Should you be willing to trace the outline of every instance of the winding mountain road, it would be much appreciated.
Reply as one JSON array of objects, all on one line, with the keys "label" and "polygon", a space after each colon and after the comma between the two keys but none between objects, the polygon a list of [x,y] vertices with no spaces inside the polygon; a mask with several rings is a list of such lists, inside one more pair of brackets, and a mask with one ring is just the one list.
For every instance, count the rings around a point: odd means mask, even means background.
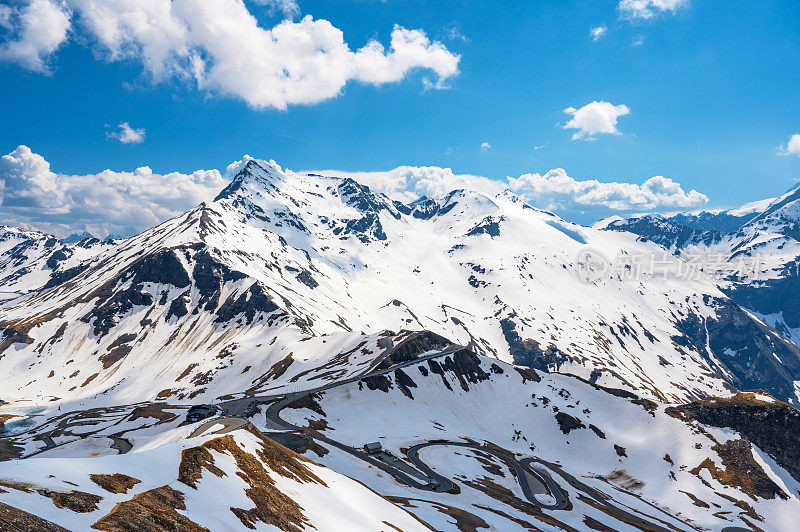
[{"label": "winding mountain road", "polygon": [[[437,492],[452,492],[458,488],[452,480],[436,472],[419,457],[419,450],[433,446],[452,446],[468,448],[489,454],[501,460],[514,470],[524,496],[529,503],[542,509],[553,510],[565,510],[572,507],[563,490],[553,479],[549,472],[557,474],[570,485],[587,495],[624,521],[644,530],[671,532],[675,528],[669,522],[650,515],[647,519],[622,509],[600,496],[597,491],[562,470],[560,466],[536,457],[518,459],[489,447],[469,442],[459,442],[444,440],[436,440],[414,445],[405,452],[409,460],[420,473],[419,477],[413,476],[391,464],[350,446],[332,439],[311,428],[297,426],[283,419],[279,415],[282,409],[305,396],[371,377],[387,374],[397,369],[449,354],[462,348],[458,346],[441,352],[398,364],[383,370],[361,375],[305,391],[269,398],[272,402],[266,412],[267,422],[288,431],[297,432],[335,447],[388,473],[398,480],[418,489]],[[547,493],[555,499],[553,504],[543,503],[536,498],[537,493]],[[652,507],[667,517],[676,519],[657,507]],[[247,403],[258,399],[251,397]],[[691,529],[695,528],[684,522]]]},{"label": "winding mountain road", "polygon": [[[246,397],[226,401],[215,404],[230,416],[241,416],[251,402],[264,403],[280,400],[271,405],[270,410],[279,405],[279,409],[288,404],[305,396],[320,392],[368,378],[385,375],[399,369],[432,359],[450,355],[464,348],[463,346],[455,346],[448,349],[396,364],[386,369],[370,372],[363,372],[357,375],[306,390],[288,393],[281,393],[258,396]],[[284,424],[279,418],[274,418],[277,423]],[[377,360],[382,361],[385,355],[381,355]]]},{"label": "winding mountain road", "polygon": [[[562,470],[560,466],[535,457],[518,459],[488,446],[462,441],[434,440],[414,445],[405,452],[410,464],[401,462],[401,467],[392,463],[330,438],[314,429],[295,425],[281,418],[279,414],[286,406],[307,396],[368,378],[381,376],[405,367],[452,354],[465,347],[455,346],[448,349],[399,363],[383,370],[371,371],[387,357],[385,352],[367,370],[355,376],[306,390],[289,393],[247,397],[227,401],[217,404],[226,415],[204,421],[194,429],[188,437],[212,434],[219,435],[237,430],[250,423],[243,414],[251,403],[270,403],[266,413],[266,422],[278,430],[299,433],[309,438],[323,442],[386,472],[401,482],[418,489],[436,492],[457,492],[458,486],[450,479],[438,473],[419,457],[419,452],[423,449],[435,446],[447,446],[467,448],[494,456],[502,461],[514,471],[525,498],[529,503],[541,509],[554,510],[565,510],[571,506],[564,492],[549,473],[554,472],[569,484],[609,510],[624,521],[646,530],[669,532],[672,527],[668,522],[651,516],[646,516],[665,525],[661,525],[612,505],[595,490]],[[64,444],[55,444],[51,436],[70,421],[69,416],[78,412],[67,412],[49,420],[45,424],[59,421],[54,429],[44,432],[40,437],[45,443],[45,447],[25,457],[33,456]],[[130,441],[118,436],[109,436],[113,441],[112,447],[122,455],[132,449]],[[550,505],[536,499],[536,494],[549,494],[556,501]],[[127,418],[129,414],[117,421],[114,426]],[[218,425],[219,429],[206,432]],[[668,516],[663,510],[653,507]]]},{"label": "winding mountain road", "polygon": [[[44,442],[45,446],[19,458],[22,459],[33,457],[50,450],[83,439],[93,437],[112,426],[117,426],[130,417],[131,412],[129,412],[108,426],[104,426],[97,430],[93,431],[87,432],[71,440],[57,444],[53,439],[53,436],[58,436],[73,419],[74,416],[83,413],[83,411],[77,410],[64,413],[46,420],[44,423],[17,433],[0,436],[0,438],[14,438],[39,430],[51,423],[58,421],[55,427],[42,433],[35,437]],[[99,436],[112,440],[111,448],[117,450],[119,454],[125,454],[132,449],[132,445],[130,441],[120,436],[124,431],[116,434]]]},{"label": "winding mountain road", "polygon": [[[408,457],[415,466],[433,478],[441,485],[446,483],[453,484],[451,480],[437,473],[419,458],[418,454],[421,449],[433,446],[453,446],[469,448],[495,456],[504,462],[516,472],[516,476],[525,497],[529,502],[544,509],[561,510],[568,506],[568,500],[561,490],[546,471],[536,472],[525,467],[523,463],[505,454],[488,447],[466,442],[442,441],[433,441],[416,445],[405,451]],[[543,492],[549,492],[557,501],[553,504],[545,504],[537,499],[530,484],[531,480],[538,483]]]},{"label": "winding mountain road", "polygon": [[[415,488],[439,492],[452,492],[457,488],[454,482],[446,477],[437,473],[420,459],[418,454],[421,449],[432,446],[443,445],[467,447],[496,456],[514,469],[526,499],[532,504],[545,509],[565,509],[569,501],[547,472],[537,473],[527,468],[515,459],[488,447],[466,442],[434,441],[415,445],[406,452],[407,457],[420,473],[417,478],[393,465],[350,446],[334,440],[315,430],[295,425],[281,418],[279,414],[286,406],[309,395],[368,378],[384,375],[398,369],[423,362],[427,360],[452,354],[465,347],[455,346],[446,350],[396,364],[383,370],[362,373],[356,376],[308,390],[276,397],[272,396],[247,398],[247,405],[254,401],[273,401],[268,408],[266,414],[267,423],[287,431],[295,431],[328,444],[383,470],[399,480]],[[553,504],[546,504],[537,500],[531,486],[531,480],[542,493],[550,493],[557,501]],[[243,400],[239,399],[220,404],[223,409],[245,408]],[[385,358],[385,354],[369,367],[375,367]]]}]

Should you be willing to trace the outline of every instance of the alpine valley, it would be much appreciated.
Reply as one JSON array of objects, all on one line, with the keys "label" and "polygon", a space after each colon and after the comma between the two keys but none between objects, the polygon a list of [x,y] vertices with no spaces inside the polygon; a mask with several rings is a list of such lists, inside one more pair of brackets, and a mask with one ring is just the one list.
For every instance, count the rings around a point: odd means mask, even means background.
[{"label": "alpine valley", "polygon": [[[248,160],[217,198],[133,237],[98,240],[89,235],[63,240],[35,231],[5,226],[0,234],[0,530],[549,530],[797,530],[800,504],[800,189],[730,211],[608,219],[586,228],[530,206],[508,190],[493,197],[465,189],[401,204],[349,178],[287,171],[270,161]],[[656,258],[658,269],[634,267]]]}]

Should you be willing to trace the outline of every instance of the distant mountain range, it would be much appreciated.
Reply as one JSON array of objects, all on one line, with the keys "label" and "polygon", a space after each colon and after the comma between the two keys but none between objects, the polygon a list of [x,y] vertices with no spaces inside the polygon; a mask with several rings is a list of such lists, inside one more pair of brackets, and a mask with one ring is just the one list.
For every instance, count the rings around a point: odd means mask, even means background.
[{"label": "distant mountain range", "polygon": [[[797,402],[793,382],[800,379],[800,351],[780,321],[781,336],[764,320],[757,319],[738,304],[756,298],[742,279],[720,288],[706,279],[662,279],[654,275],[631,283],[608,277],[585,283],[575,275],[573,264],[583,248],[594,248],[611,258],[620,254],[650,256],[674,234],[688,230],[673,219],[647,217],[609,223],[603,230],[572,225],[550,213],[531,208],[509,192],[493,197],[459,189],[439,198],[400,204],[349,179],[285,172],[265,162],[250,161],[215,200],[130,239],[105,242],[83,238],[71,246],[42,234],[7,229],[1,262],[5,286],[23,295],[0,310],[0,324],[7,332],[0,353],[13,348],[16,363],[31,356],[31,367],[22,380],[9,382],[4,393],[79,399],[101,394],[109,401],[118,393],[148,400],[171,386],[183,369],[177,361],[190,357],[208,377],[179,385],[181,393],[208,398],[252,383],[244,376],[222,378],[225,372],[238,372],[238,364],[219,365],[216,358],[220,349],[231,350],[230,360],[251,359],[264,334],[277,337],[407,328],[430,330],[500,360],[545,370],[569,372],[602,384],[626,387],[661,401],[685,401],[736,389],[764,388],[786,401]],[[782,214],[785,210],[766,210],[732,233],[697,229],[670,247],[684,253],[699,246],[751,253],[766,245],[785,254],[789,244],[761,244],[764,231],[791,230]],[[149,373],[157,387],[142,389],[132,377]],[[277,363],[274,353],[259,356],[259,367]],[[70,359],[80,371],[64,371]],[[59,394],[53,393],[51,382],[58,382]]]},{"label": "distant mountain range", "polygon": [[[711,259],[703,261],[717,280],[720,288],[736,303],[795,343],[800,343],[800,238],[800,187],[795,187],[781,196],[751,203],[740,208],[726,211],[683,214],[668,217],[653,215],[607,221],[598,224],[608,230],[631,232],[639,236],[642,241],[656,242],[684,260]],[[744,265],[756,266],[758,271],[752,271]]]},{"label": "distant mountain range", "polygon": [[[0,371],[4,376],[0,397],[14,408],[35,404],[45,417],[77,412],[93,420],[93,437],[116,441],[129,431],[132,454],[114,458],[114,470],[134,477],[130,456],[163,448],[176,471],[185,471],[189,446],[177,415],[158,414],[153,425],[129,425],[135,408],[176,408],[202,401],[243,415],[225,402],[268,396],[267,405],[293,393],[302,398],[284,414],[286,420],[342,442],[352,453],[323,440],[307,446],[325,466],[357,479],[385,497],[387,515],[402,523],[407,511],[438,529],[611,529],[656,521],[665,529],[686,530],[732,523],[783,523],[798,507],[800,453],[771,436],[766,422],[753,426],[740,419],[744,410],[774,417],[771,426],[792,427],[800,393],[800,323],[797,262],[800,251],[800,190],[730,211],[611,219],[586,228],[529,206],[509,191],[491,197],[464,189],[410,203],[397,202],[348,178],[285,171],[272,162],[250,160],[215,199],[133,237],[100,241],[87,233],[62,240],[37,232],[5,227],[0,230]],[[531,451],[552,463],[549,470],[571,499],[570,509],[531,506],[496,455],[476,452],[478,471],[451,457],[446,462],[464,495],[402,490],[353,455],[366,441],[382,441],[399,455],[420,442],[439,439],[489,443],[520,458]],[[259,441],[277,427],[264,411],[250,412],[251,433],[232,436],[197,473],[204,478],[253,477],[270,454],[257,454],[260,466],[241,455],[273,445]],[[72,459],[85,455],[86,439],[68,417],[15,437],[18,454],[60,455],[66,472]],[[161,482],[189,498],[196,486],[178,474]],[[20,495],[16,506],[58,522],[62,514],[49,512]],[[584,480],[616,502],[613,510],[586,494]],[[73,526],[88,526],[111,510],[99,505]],[[428,335],[385,358],[387,349],[410,338],[408,330]],[[213,529],[214,519],[191,507],[188,514]],[[439,359],[427,359],[451,344],[465,347]],[[111,429],[102,423],[119,411],[126,417]],[[619,512],[620,505],[635,509],[636,518]],[[561,466],[582,481],[558,475]],[[322,484],[346,482],[327,475]],[[315,504],[304,494],[301,506]],[[0,488],[6,471],[0,463]]]}]

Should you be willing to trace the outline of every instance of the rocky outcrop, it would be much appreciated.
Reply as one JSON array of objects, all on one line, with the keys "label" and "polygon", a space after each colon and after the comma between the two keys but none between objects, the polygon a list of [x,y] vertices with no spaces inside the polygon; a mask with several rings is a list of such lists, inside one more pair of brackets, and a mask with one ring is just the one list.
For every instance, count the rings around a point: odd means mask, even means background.
[{"label": "rocky outcrop", "polygon": [[557,347],[551,345],[543,349],[538,341],[531,339],[523,339],[517,331],[517,324],[513,319],[517,314],[513,314],[500,320],[502,332],[509,347],[509,352],[513,358],[514,364],[530,367],[544,371],[555,369],[568,360],[567,356],[559,351]]},{"label": "rocky outcrop", "polygon": [[782,467],[797,480],[800,481],[800,441],[797,436],[800,432],[800,411],[788,404],[779,401],[765,400],[768,396],[759,390],[755,393],[740,393],[728,398],[711,398],[668,409],[667,412],[687,420],[695,420],[706,425],[732,429],[767,453]]}]

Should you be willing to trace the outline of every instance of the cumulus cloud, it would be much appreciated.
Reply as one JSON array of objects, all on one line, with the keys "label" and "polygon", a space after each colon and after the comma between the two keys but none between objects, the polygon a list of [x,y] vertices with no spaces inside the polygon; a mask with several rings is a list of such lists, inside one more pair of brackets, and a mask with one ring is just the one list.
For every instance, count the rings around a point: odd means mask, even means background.
[{"label": "cumulus cloud", "polygon": [[510,190],[535,207],[556,212],[567,219],[589,223],[612,214],[657,211],[693,210],[703,206],[708,202],[708,197],[694,190],[686,192],[679,183],[662,176],[651,177],[641,184],[621,182],[601,182],[595,179],[577,180],[571,177],[562,169],[553,169],[543,174],[531,173],[499,180],[468,174],[456,174],[449,168],[404,166],[385,172],[344,172],[331,170],[320,172],[326,175],[351,177],[357,181],[398,201],[409,202],[422,196],[439,197],[455,189],[469,189],[491,196]]},{"label": "cumulus cloud", "polygon": [[594,101],[578,109],[571,107],[564,109],[564,112],[572,115],[570,121],[564,125],[564,129],[577,129],[578,131],[573,135],[572,140],[587,140],[592,141],[596,140],[598,134],[610,134],[619,135],[620,133],[617,128],[617,122],[619,117],[630,114],[630,109],[625,105],[615,105],[605,101]]},{"label": "cumulus cloud", "polygon": [[46,74],[50,72],[47,62],[51,55],[66,41],[70,23],[71,12],[65,4],[60,1],[42,0],[30,0],[27,4],[23,4],[14,9],[6,5],[0,7],[0,24],[11,37],[0,45],[0,61],[16,63],[26,69]]},{"label": "cumulus cloud", "polygon": [[107,132],[107,137],[111,139],[115,139],[124,144],[138,144],[144,141],[146,130],[143,128],[132,128],[128,122],[123,122],[117,126],[117,130]]},{"label": "cumulus cloud", "polygon": [[487,151],[491,149],[492,147],[491,143],[487,141],[485,141],[481,143],[480,148],[483,151]]},{"label": "cumulus cloud", "polygon": [[689,4],[689,0],[619,0],[618,9],[622,17],[633,20],[650,19],[660,14],[670,14]]},{"label": "cumulus cloud", "polygon": [[[144,166],[128,171],[105,170],[96,174],[72,175],[54,172],[47,160],[26,146],[20,146],[0,159],[0,219],[3,223],[36,228],[61,236],[85,230],[99,236],[116,233],[128,236],[142,231],[214,198],[252,157],[246,155],[228,165],[222,174],[219,170],[199,170],[189,174],[174,172],[159,174]],[[471,174],[456,174],[450,168],[404,166],[383,172],[345,172],[330,170],[316,173],[352,178],[394,199],[408,203],[422,197],[441,197],[455,189],[473,190],[493,197],[507,190],[514,192],[531,205],[557,213],[568,220],[589,223],[610,215],[654,211],[694,210],[706,204],[709,198],[694,190],[686,192],[679,183],[662,176],[652,177],[641,184],[573,179],[562,169],[554,169],[543,174],[531,173],[499,180]]]},{"label": "cumulus cloud", "polygon": [[[425,69],[435,74],[436,80],[427,82],[432,87],[445,87],[444,81],[457,75],[460,56],[449,51],[442,43],[430,40],[423,31],[396,26],[392,30],[388,49],[374,38],[354,52],[345,41],[343,33],[328,21],[308,15],[296,22],[287,19],[271,28],[263,28],[241,0],[61,0],[79,16],[80,29],[108,61],[132,60],[140,62],[155,83],[172,78],[192,82],[206,92],[242,99],[252,107],[285,109],[289,105],[315,103],[338,96],[349,81],[379,85],[399,81],[416,69]],[[65,6],[61,27],[44,26],[43,10],[31,10],[35,3],[59,9],[51,0],[29,0],[30,21],[25,25],[48,37],[38,36],[34,46],[24,45],[25,54],[36,59],[55,50],[64,39],[70,23]],[[34,39],[21,29],[15,32],[17,40],[4,44],[4,48]],[[267,4],[292,9],[292,2],[263,1]]]},{"label": "cumulus cloud", "polygon": [[605,36],[607,32],[607,28],[604,24],[591,29],[590,34],[592,40],[596,41]]},{"label": "cumulus cloud", "polygon": [[708,203],[708,197],[694,190],[687,193],[677,181],[661,176],[655,176],[648,179],[641,185],[622,182],[601,182],[595,179],[577,180],[567,175],[565,170],[558,168],[549,171],[543,175],[537,173],[525,174],[517,178],[508,178],[508,188],[538,207],[561,212],[578,210],[589,208],[621,212],[665,211],[695,209]]},{"label": "cumulus cloud", "polygon": [[779,153],[786,156],[793,155],[800,157],[800,134],[793,134],[789,139],[786,144],[779,149]]},{"label": "cumulus cloud", "polygon": [[4,222],[38,228],[60,236],[85,230],[100,236],[112,233],[127,235],[139,232],[213,198],[227,183],[218,170],[199,170],[190,174],[174,172],[163,174],[154,173],[147,165],[140,167],[131,172],[106,170],[96,174],[82,175],[59,174],[52,171],[49,162],[26,146],[20,146],[0,159],[0,183],[4,183],[0,212]]},{"label": "cumulus cloud", "polygon": [[32,152],[27,146],[20,146],[12,152],[0,158],[0,182],[2,186],[3,194],[0,203],[4,210],[15,209],[24,211],[33,210],[40,212],[45,215],[58,214],[63,214],[66,210],[64,193],[57,181],[57,176],[50,169],[50,164],[41,156]]}]

